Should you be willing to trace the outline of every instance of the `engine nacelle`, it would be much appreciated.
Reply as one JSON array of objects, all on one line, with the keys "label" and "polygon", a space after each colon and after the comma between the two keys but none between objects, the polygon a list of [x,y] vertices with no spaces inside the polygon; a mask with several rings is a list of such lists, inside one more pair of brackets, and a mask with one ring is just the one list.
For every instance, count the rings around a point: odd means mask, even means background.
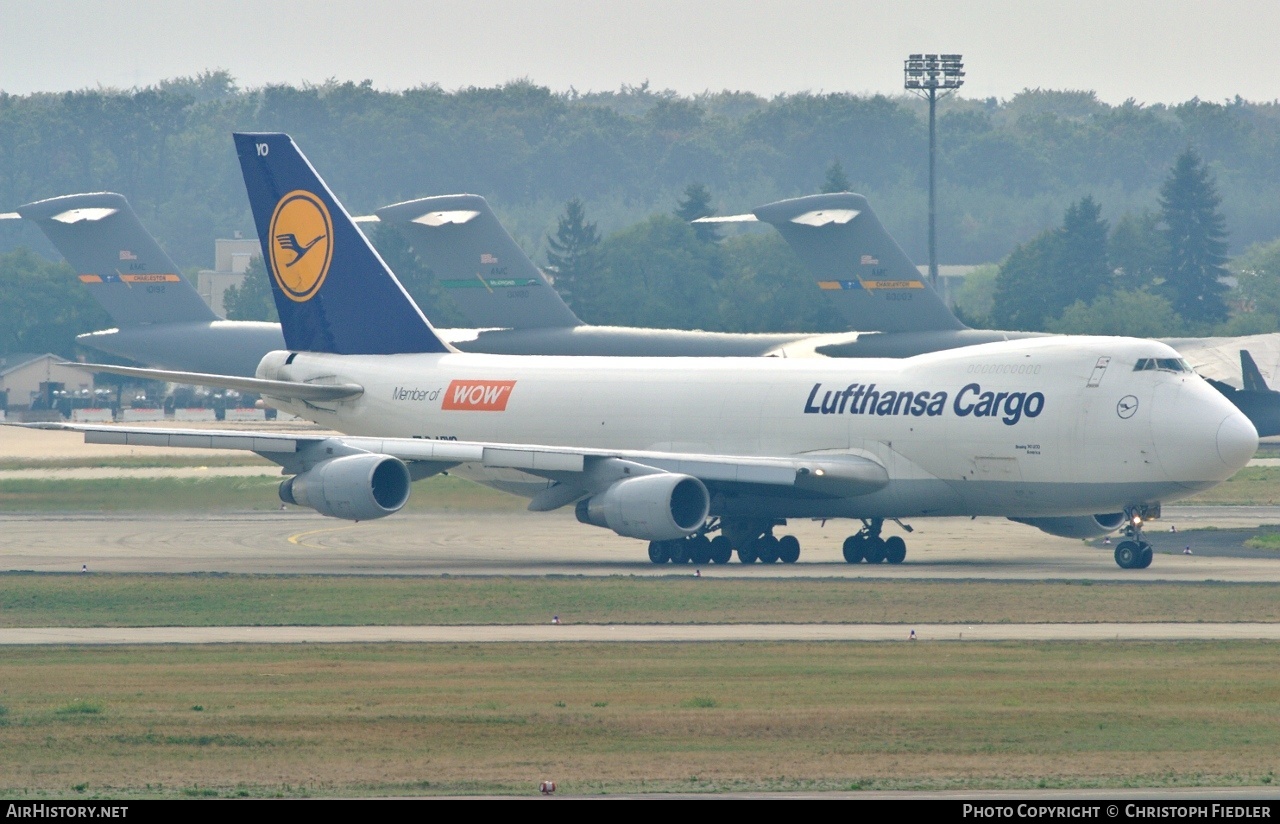
[{"label": "engine nacelle", "polygon": [[1011,520],[1033,526],[1049,534],[1061,537],[1086,539],[1105,535],[1111,533],[1124,526],[1126,521],[1125,512],[1108,514],[1062,517],[1028,518],[1011,518]]},{"label": "engine nacelle", "polygon": [[333,458],[320,463],[307,471],[283,481],[279,489],[280,499],[286,503],[309,507],[327,516],[357,521],[381,518],[399,511],[409,499],[411,480],[407,466],[397,458],[373,454],[359,454]]},{"label": "engine nacelle", "polygon": [[702,482],[691,476],[672,473],[660,473],[627,478],[616,482],[603,492],[577,504],[576,515],[580,522],[608,528],[623,536],[652,541],[674,540],[692,534],[705,522],[710,510],[710,496]]}]

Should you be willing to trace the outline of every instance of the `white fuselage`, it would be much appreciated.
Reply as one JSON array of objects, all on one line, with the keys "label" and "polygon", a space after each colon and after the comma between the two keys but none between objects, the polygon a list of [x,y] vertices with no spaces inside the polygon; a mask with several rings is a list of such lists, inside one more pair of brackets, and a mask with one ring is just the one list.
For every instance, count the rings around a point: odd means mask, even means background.
[{"label": "white fuselage", "polygon": [[[1191,371],[1133,369],[1141,358],[1177,360],[1178,354],[1163,344],[1127,338],[1055,337],[980,345],[902,359],[806,360],[747,358],[624,358],[497,356],[475,354],[351,356],[272,352],[260,364],[257,376],[276,380],[359,383],[366,391],[350,401],[316,405],[279,402],[280,407],[348,434],[741,456],[773,457],[820,453],[866,456],[885,466],[891,482],[872,494],[824,500],[767,490],[739,490],[714,502],[715,514],[774,517],[901,517],[925,515],[996,515],[1024,517],[1102,513],[1184,497],[1228,479],[1253,456],[1257,432],[1238,409]],[[547,486],[545,478],[467,464],[460,473],[502,489],[530,495]]]}]

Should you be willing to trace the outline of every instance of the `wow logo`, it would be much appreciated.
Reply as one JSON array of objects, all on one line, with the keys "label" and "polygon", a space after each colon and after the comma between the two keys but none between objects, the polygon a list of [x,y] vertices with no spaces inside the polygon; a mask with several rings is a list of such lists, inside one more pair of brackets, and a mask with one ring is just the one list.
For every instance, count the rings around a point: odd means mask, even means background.
[{"label": "wow logo", "polygon": [[318,196],[303,190],[295,190],[285,195],[275,207],[269,226],[271,267],[275,280],[281,291],[293,301],[304,302],[313,297],[323,284],[331,263],[333,226],[329,211]]}]

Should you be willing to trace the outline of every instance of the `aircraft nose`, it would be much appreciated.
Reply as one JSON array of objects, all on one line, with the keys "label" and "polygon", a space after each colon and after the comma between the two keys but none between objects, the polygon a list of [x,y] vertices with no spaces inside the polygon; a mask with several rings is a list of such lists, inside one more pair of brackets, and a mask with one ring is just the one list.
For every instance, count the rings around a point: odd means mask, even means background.
[{"label": "aircraft nose", "polygon": [[1217,390],[1200,381],[1182,381],[1158,386],[1155,393],[1152,426],[1158,458],[1169,478],[1189,489],[1202,489],[1225,480],[1249,462],[1257,448],[1257,432],[1249,419]]},{"label": "aircraft nose", "polygon": [[1237,410],[1223,419],[1218,429],[1216,442],[1218,455],[1223,464],[1234,472],[1247,465],[1255,454],[1258,444],[1257,430],[1249,419],[1242,413]]}]

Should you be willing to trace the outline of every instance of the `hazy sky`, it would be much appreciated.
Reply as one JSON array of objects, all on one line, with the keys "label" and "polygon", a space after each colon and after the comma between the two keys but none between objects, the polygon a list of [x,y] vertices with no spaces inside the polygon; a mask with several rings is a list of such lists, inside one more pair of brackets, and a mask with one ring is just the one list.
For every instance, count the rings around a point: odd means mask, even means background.
[{"label": "hazy sky", "polygon": [[278,82],[370,79],[379,89],[400,89],[435,83],[446,89],[495,85],[523,77],[556,90],[609,90],[644,82],[683,93],[728,89],[771,95],[796,91],[900,93],[903,59],[911,52],[962,52],[968,74],[963,96],[1008,98],[1024,88],[1089,89],[1113,104],[1131,97],[1142,103],[1243,98],[1255,101],[1280,100],[1280,0],[967,0],[898,2],[894,0],[756,0],[635,0],[620,2],[572,0],[359,0],[344,3],[289,0],[185,0],[0,0],[0,90],[14,94],[98,87],[133,87],[209,69],[228,69],[243,88]]}]

